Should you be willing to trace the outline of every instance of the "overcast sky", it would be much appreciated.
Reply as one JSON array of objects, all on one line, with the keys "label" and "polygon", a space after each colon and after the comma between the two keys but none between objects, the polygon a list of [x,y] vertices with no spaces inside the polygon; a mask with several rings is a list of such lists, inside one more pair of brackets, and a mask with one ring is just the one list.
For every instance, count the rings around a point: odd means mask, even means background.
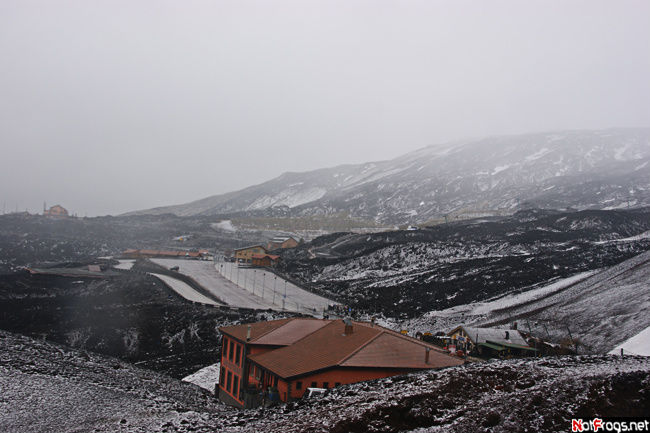
[{"label": "overcast sky", "polygon": [[0,207],[41,212],[44,200],[49,206],[58,203],[81,216],[104,215],[188,201],[257,184],[286,172],[392,158],[421,147],[459,138],[563,129],[596,129],[619,126],[650,126],[650,1],[458,1],[406,0],[280,1],[112,1],[1,0],[0,11]]}]

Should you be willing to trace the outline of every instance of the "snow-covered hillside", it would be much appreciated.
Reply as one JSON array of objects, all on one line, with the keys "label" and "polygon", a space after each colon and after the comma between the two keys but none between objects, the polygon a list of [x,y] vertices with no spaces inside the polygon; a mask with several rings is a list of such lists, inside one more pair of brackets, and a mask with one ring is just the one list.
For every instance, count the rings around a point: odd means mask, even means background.
[{"label": "snow-covered hillside", "polygon": [[597,131],[568,131],[549,133],[493,137],[477,140],[468,140],[427,147],[392,160],[334,167],[302,173],[286,173],[270,181],[235,192],[210,197],[190,203],[135,212],[145,214],[174,213],[178,215],[249,213],[269,210],[283,216],[302,216],[347,213],[355,217],[386,223],[422,222],[434,219],[501,214],[532,206],[550,208],[588,208],[609,209],[650,204],[650,129],[612,129]]},{"label": "snow-covered hillside", "polygon": [[510,217],[475,220],[439,225],[415,231],[398,231],[370,234],[341,233],[324,236],[283,254],[282,270],[313,290],[334,294],[340,302],[362,311],[394,317],[405,316],[413,317],[428,312],[535,289],[561,278],[614,265],[650,249],[650,239],[643,234],[650,228],[650,208],[625,211],[610,211],[592,210],[576,212],[541,211],[537,210],[521,211]]},{"label": "snow-covered hillside", "polygon": [[614,350],[617,354],[621,345],[628,353],[647,354],[647,330],[650,326],[650,317],[647,313],[650,308],[650,251],[636,256],[617,265],[596,271],[583,272],[567,278],[556,280],[532,290],[505,296],[485,302],[477,302],[453,307],[443,310],[430,312],[410,322],[408,326],[413,330],[450,329],[461,324],[510,327],[516,321],[521,329],[542,338],[569,344],[571,340],[578,341],[578,351],[589,353],[606,353]]}]

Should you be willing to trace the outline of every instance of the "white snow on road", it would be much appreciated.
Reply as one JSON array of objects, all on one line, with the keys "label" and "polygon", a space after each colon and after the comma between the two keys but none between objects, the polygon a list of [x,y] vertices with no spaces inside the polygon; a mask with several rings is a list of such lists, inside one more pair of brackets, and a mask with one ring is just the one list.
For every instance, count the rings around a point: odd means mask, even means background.
[{"label": "white snow on road", "polygon": [[629,242],[642,240],[646,239],[650,239],[650,231],[646,231],[638,235],[626,238],[625,238],[610,240],[593,242],[596,244],[602,244],[618,242]]},{"label": "white snow on road", "polygon": [[538,288],[526,291],[522,293],[507,295],[489,302],[480,302],[461,305],[438,311],[434,311],[427,314],[435,316],[448,316],[461,314],[473,316],[485,315],[498,310],[522,304],[531,301],[536,300],[560,290],[587,278],[599,271],[595,270],[580,273],[567,278],[561,279],[551,284]]},{"label": "white snow on road", "polygon": [[188,300],[205,304],[216,305],[220,305],[220,304],[196,291],[196,290],[184,282],[169,276],[164,275],[160,274],[150,273],[152,275],[158,278],[183,297]]},{"label": "white snow on road", "polygon": [[281,304],[274,304],[237,285],[223,277],[218,273],[213,262],[205,261],[178,259],[152,259],[152,261],[167,268],[174,266],[179,266],[179,272],[190,277],[208,291],[228,305],[236,307],[259,309],[281,309]]},{"label": "white snow on road", "polygon": [[322,314],[323,310],[335,302],[302,289],[268,271],[263,269],[241,268],[236,264],[228,262],[220,262],[215,264],[211,262],[177,259],[151,259],[156,263],[167,268],[174,266],[179,266],[179,272],[189,276],[206,289],[228,305],[242,308],[286,310],[318,315]]},{"label": "white snow on road", "polygon": [[301,288],[264,269],[242,268],[231,262],[224,262],[215,264],[216,269],[226,278],[243,288],[277,307],[278,306],[287,310],[313,314],[319,314],[336,302],[322,297]]},{"label": "white snow on road", "polygon": [[625,354],[629,354],[646,356],[650,356],[650,326],[638,334],[630,338],[608,353],[613,354],[620,354],[622,348]]},{"label": "white snow on road", "polygon": [[114,266],[115,269],[130,270],[133,266],[135,262],[136,261],[132,259],[129,259],[125,260],[119,260],[119,264]]}]

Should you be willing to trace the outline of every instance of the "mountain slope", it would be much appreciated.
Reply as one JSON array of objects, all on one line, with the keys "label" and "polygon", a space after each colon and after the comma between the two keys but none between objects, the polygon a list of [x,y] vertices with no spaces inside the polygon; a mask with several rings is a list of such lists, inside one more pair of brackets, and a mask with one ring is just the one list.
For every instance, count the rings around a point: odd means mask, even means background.
[{"label": "mountain slope", "polygon": [[305,216],[346,212],[352,216],[387,223],[421,222],[447,215],[510,212],[523,207],[584,208],[613,208],[650,204],[650,129],[612,129],[597,131],[572,131],[496,137],[462,141],[427,147],[391,160],[354,165],[346,165],[301,173],[286,173],[270,181],[241,190],[184,204],[134,212],[138,214],[217,215],[271,211],[284,216]]},{"label": "mountain slope", "polygon": [[357,310],[383,314],[390,317],[408,316],[414,317],[426,312],[489,299],[518,291],[530,290],[555,278],[565,278],[578,273],[614,265],[650,249],[650,238],[642,235],[650,230],[650,208],[625,210],[590,210],[573,212],[526,210],[507,217],[471,220],[438,225],[417,231],[397,231],[369,234],[337,233],[323,236],[292,250],[284,252],[279,269],[304,286],[331,297]]}]

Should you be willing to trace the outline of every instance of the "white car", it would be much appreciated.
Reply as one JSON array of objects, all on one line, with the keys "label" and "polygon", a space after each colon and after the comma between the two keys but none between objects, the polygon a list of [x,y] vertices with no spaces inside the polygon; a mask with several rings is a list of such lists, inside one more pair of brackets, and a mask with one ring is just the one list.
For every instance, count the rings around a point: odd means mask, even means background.
[{"label": "white car", "polygon": [[311,399],[316,398],[323,395],[327,390],[324,388],[314,388],[308,387],[310,388],[307,388],[304,395],[303,394],[303,398],[307,399]]}]

